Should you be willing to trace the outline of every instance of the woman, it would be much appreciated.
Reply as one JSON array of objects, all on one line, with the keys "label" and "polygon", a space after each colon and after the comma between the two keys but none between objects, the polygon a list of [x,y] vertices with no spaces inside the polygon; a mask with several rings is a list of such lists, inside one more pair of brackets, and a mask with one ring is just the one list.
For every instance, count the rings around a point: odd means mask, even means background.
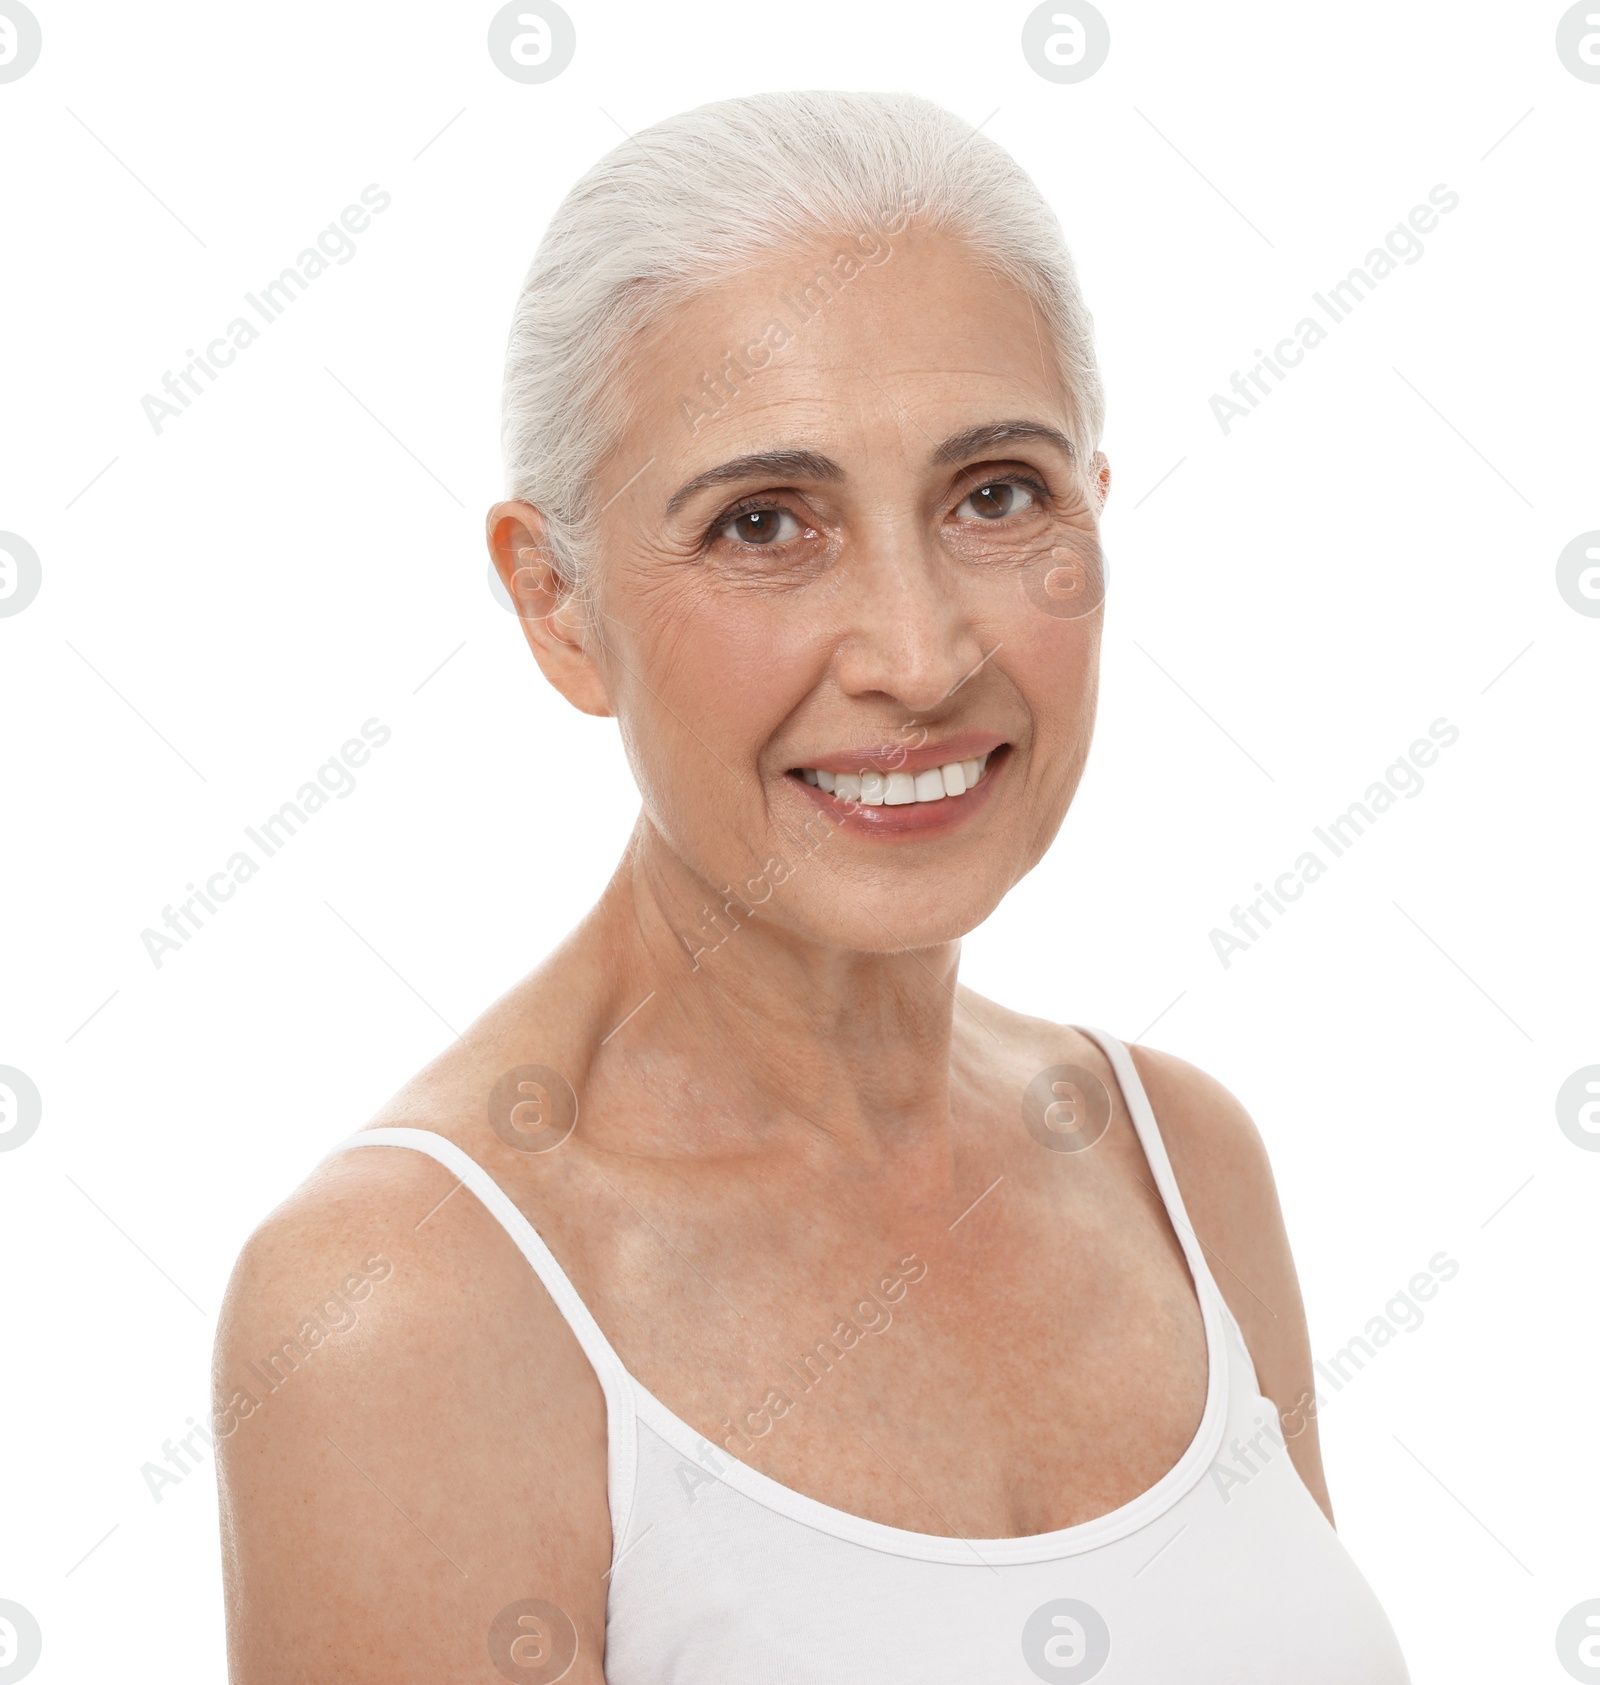
[{"label": "woman", "polygon": [[[522,291],[510,340],[504,430],[512,497],[489,512],[488,542],[545,677],[582,712],[616,716],[643,800],[635,832],[608,890],[559,950],[491,1008],[261,1226],[237,1266],[218,1350],[216,1387],[234,1680],[417,1683],[488,1678],[580,1682],[1080,1680],[1392,1685],[1407,1675],[1388,1623],[1334,1534],[1317,1448],[1308,1336],[1268,1165],[1250,1119],[1219,1085],[1177,1058],[1005,1010],[957,984],[958,943],[1045,854],[1080,781],[1094,721],[1103,582],[1097,523],[1110,484],[1090,326],[1053,213],[1004,151],[937,107],[908,96],[785,93],[710,105],[643,131],[600,163],[559,208]],[[520,838],[506,852],[508,882],[538,881]],[[552,823],[582,791],[550,792]]]}]

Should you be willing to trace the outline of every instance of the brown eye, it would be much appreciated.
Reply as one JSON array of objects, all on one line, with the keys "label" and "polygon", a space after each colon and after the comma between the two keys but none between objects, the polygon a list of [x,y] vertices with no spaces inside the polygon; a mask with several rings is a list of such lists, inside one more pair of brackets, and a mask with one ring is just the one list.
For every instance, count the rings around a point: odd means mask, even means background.
[{"label": "brown eye", "polygon": [[1019,513],[1029,507],[1033,501],[1033,495],[1027,488],[1012,482],[995,482],[978,487],[968,495],[958,507],[956,513],[973,515],[982,520],[994,520]]},{"label": "brown eye", "polygon": [[757,546],[763,546],[799,535],[799,524],[789,511],[773,508],[758,508],[745,511],[724,522],[719,530],[741,543]]}]

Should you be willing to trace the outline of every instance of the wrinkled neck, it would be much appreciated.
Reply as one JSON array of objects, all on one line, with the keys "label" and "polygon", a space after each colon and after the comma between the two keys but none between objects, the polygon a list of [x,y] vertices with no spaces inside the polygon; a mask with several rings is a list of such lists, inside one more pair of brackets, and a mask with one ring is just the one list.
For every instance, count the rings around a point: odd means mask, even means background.
[{"label": "wrinkled neck", "polygon": [[[747,879],[741,886],[711,885],[686,868],[643,817],[594,916],[592,939],[603,943],[618,1023],[603,1030],[600,1056],[645,1064],[653,1047],[706,1072],[707,1083],[749,1099],[765,1118],[789,1112],[868,1154],[885,1151],[910,1130],[926,1135],[949,1123],[951,1040],[958,1033],[956,987],[959,941],[916,950],[879,951],[796,932],[782,920],[782,886],[771,877]],[[866,938],[883,942],[889,933],[873,931]]]}]

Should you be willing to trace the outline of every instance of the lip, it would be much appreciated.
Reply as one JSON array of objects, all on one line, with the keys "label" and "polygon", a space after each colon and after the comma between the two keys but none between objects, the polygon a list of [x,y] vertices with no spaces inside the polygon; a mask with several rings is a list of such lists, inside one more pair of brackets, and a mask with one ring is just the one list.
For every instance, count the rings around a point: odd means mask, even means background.
[{"label": "lip", "polygon": [[[1006,775],[1011,757],[1009,744],[990,735],[967,734],[972,740],[995,744],[994,749],[977,748],[972,756],[950,754],[948,745],[968,740],[963,737],[949,739],[938,747],[943,758],[915,760],[909,752],[905,764],[878,770],[920,771],[956,758],[964,759],[987,753],[991,756],[979,783],[961,796],[893,806],[868,806],[857,803],[842,804],[830,793],[806,783],[796,775],[784,775],[800,796],[831,819],[836,828],[856,836],[882,838],[931,838],[947,835],[975,819],[989,801],[995,783]],[[863,762],[845,763],[833,756],[842,771],[856,770]],[[824,760],[820,770],[835,770]]]},{"label": "lip", "polygon": [[852,750],[824,754],[818,758],[797,762],[795,768],[807,767],[836,773],[887,772],[900,771],[914,773],[962,760],[976,759],[1003,746],[1007,740],[995,732],[972,729],[954,734],[935,743],[923,743],[914,747],[904,743],[878,743]]}]

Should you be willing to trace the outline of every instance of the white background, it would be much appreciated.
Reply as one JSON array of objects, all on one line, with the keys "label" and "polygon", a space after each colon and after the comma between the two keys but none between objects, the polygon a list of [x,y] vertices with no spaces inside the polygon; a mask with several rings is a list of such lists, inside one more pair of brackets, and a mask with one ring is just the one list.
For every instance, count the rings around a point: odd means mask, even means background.
[{"label": "white background", "polygon": [[[1020,55],[1023,7],[820,3],[786,10],[572,1],[577,57],[548,85],[512,83],[487,56],[488,5],[158,7],[36,1],[44,54],[0,95],[4,222],[0,522],[39,550],[43,589],[0,629],[5,818],[0,1054],[42,1090],[42,1127],[0,1162],[4,1468],[0,1594],[32,1609],[46,1636],[36,1680],[222,1680],[217,1514],[210,1464],[153,1500],[140,1469],[205,1409],[213,1321],[234,1256],[253,1224],[487,1002],[543,956],[602,888],[636,808],[613,722],[581,718],[547,690],[487,581],[481,518],[496,496],[499,366],[514,293],[554,204],[621,134],[703,101],[782,86],[913,89],[980,123],[1032,172],[1062,217],[1098,327],[1115,483],[1104,526],[1112,578],[1100,733],[1079,799],[1050,857],[966,945],[966,980],[1024,1010],[1146,1038],[1209,1069],[1245,1101],[1272,1150],[1320,1357],[1345,1344],[1440,1249],[1460,1273],[1323,1413],[1325,1455],[1343,1536],[1395,1622],[1417,1683],[1562,1680],[1553,1634],[1569,1607],[1597,1596],[1594,1290],[1600,1161],[1556,1128],[1558,1085],[1600,1057],[1595,754],[1600,628],[1556,592],[1557,553],[1600,523],[1595,190],[1600,91],[1561,66],[1552,4],[1221,6],[1106,0],[1111,57],[1082,85],[1049,84]],[[1224,969],[1207,937],[1442,716],[1460,741],[1255,947]],[[139,938],[374,715],[394,733],[359,778],[158,970]],[[159,436],[139,403],[375,181],[394,201],[335,266]],[[1285,383],[1224,435],[1207,403],[1442,182],[1461,203]]]}]

